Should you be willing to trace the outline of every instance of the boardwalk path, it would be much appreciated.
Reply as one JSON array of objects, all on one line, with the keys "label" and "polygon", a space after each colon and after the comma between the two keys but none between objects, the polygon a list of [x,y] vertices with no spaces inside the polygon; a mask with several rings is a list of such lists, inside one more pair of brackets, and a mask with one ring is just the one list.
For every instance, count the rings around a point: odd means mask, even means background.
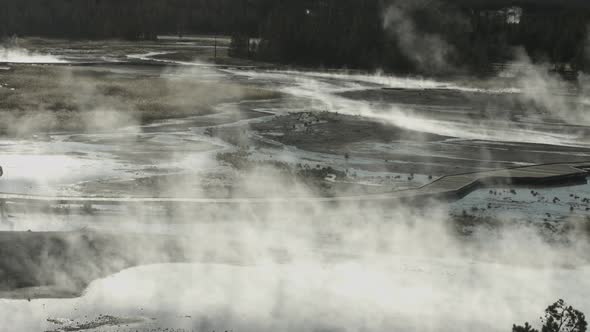
[{"label": "boardwalk path", "polygon": [[197,198],[161,198],[139,197],[90,197],[44,196],[4,193],[0,193],[0,201],[13,203],[38,204],[52,204],[56,203],[65,204],[115,205],[126,204],[160,204],[235,205],[285,203],[334,203],[356,201],[363,202],[396,200],[427,199],[453,200],[463,197],[476,189],[488,186],[497,185],[531,186],[566,185],[584,183],[590,171],[590,162],[545,164],[489,171],[445,176],[422,187],[391,192],[386,194],[334,197],[261,198],[235,198],[219,199]]}]

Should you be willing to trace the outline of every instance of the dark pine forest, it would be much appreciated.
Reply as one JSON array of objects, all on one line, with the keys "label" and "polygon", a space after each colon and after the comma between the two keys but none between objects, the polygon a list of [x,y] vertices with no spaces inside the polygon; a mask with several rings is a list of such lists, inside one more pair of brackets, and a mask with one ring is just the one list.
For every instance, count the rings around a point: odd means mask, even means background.
[{"label": "dark pine forest", "polygon": [[232,36],[232,55],[294,65],[355,68],[372,70],[381,69],[388,71],[430,73],[459,70],[479,71],[514,57],[518,49],[526,51],[533,61],[551,63],[556,70],[571,71],[590,71],[588,32],[590,21],[590,2],[573,0],[523,0],[519,1],[489,0],[61,0],[0,0],[0,36],[35,36],[77,39],[100,39],[117,38],[134,40],[153,39],[162,34],[220,34]]}]

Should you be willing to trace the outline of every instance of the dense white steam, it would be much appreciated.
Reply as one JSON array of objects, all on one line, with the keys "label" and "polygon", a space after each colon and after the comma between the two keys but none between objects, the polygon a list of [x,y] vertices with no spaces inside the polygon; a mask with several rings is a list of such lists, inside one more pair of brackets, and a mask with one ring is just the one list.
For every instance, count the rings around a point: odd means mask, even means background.
[{"label": "dense white steam", "polygon": [[510,63],[504,72],[499,75],[514,78],[521,92],[519,95],[520,99],[529,104],[531,113],[537,112],[540,117],[550,116],[572,125],[586,125],[590,124],[590,116],[588,112],[590,105],[588,102],[590,92],[588,88],[589,84],[587,75],[581,73],[577,83],[565,81],[558,73],[551,73],[551,65],[544,63],[538,64],[534,64],[524,50],[519,49],[516,54],[516,58],[514,62]]},{"label": "dense white steam", "polygon": [[[437,1],[411,0],[405,1],[396,1],[388,7],[383,16],[383,25],[387,32],[389,32],[397,43],[400,50],[420,71],[429,73],[438,72],[449,72],[452,68],[449,61],[455,52],[454,48],[439,35],[434,33],[427,33],[421,32],[412,17],[417,9],[421,9],[434,10],[439,5]],[[454,25],[462,19],[459,17],[450,17]],[[448,14],[442,11],[437,12],[441,17]]]},{"label": "dense white steam", "polygon": [[42,54],[30,51],[22,48],[14,47],[0,47],[0,62],[13,63],[62,63],[67,62],[54,56],[47,54]]},{"label": "dense white steam", "polygon": [[[159,265],[135,268],[93,283],[81,299],[67,300],[0,301],[0,321],[25,329],[49,329],[46,317],[79,319],[99,313],[144,319],[137,327],[169,327],[201,330],[280,331],[320,330],[337,331],[347,330],[474,331],[507,331],[512,323],[535,319],[548,303],[562,296],[584,312],[590,309],[590,304],[580,289],[588,288],[590,275],[585,256],[589,243],[580,231],[573,232],[570,239],[575,245],[550,244],[544,240],[535,227],[515,226],[479,230],[470,238],[458,237],[447,215],[446,207],[433,202],[419,211],[394,202],[388,205],[369,205],[351,204],[331,206],[310,203],[302,205],[274,205],[234,207],[222,216],[215,209],[188,209],[174,213],[169,222],[193,220],[193,225],[177,225],[175,232],[187,239],[183,253],[201,264]],[[129,250],[165,258],[166,254],[129,244]],[[259,182],[249,181],[251,186],[261,187]]]}]

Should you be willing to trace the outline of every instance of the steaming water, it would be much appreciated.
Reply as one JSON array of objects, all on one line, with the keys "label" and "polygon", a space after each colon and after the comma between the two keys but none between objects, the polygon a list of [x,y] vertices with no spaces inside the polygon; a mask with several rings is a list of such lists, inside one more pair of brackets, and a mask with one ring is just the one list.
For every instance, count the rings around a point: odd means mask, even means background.
[{"label": "steaming water", "polygon": [[[127,58],[132,59],[136,59],[146,61],[165,63],[170,64],[174,64],[188,66],[205,67],[209,68],[211,67],[215,67],[216,65],[196,60],[192,61],[180,61],[161,59],[154,58],[154,56],[168,54],[172,52],[147,52],[149,53],[137,54],[133,54],[127,55]],[[212,48],[211,46],[207,46],[207,48]]]},{"label": "steaming water", "polygon": [[[22,331],[41,331],[58,327],[46,321],[47,317],[86,321],[100,313],[143,318],[145,322],[125,327],[102,327],[100,331],[130,331],[161,327],[194,331],[232,330],[237,331],[374,331],[393,330],[416,331],[505,331],[525,317],[536,318],[548,302],[564,296],[577,307],[587,309],[590,304],[580,289],[588,284],[590,269],[548,271],[491,264],[440,259],[419,259],[404,257],[388,257],[382,261],[358,261],[336,264],[299,263],[282,266],[271,265],[239,266],[203,264],[195,265],[157,265],[131,269],[92,284],[83,298],[71,300],[0,301],[0,320],[12,329],[17,326]],[[582,287],[572,289],[570,285]]]},{"label": "steaming water", "polygon": [[0,47],[0,63],[62,63],[67,62],[58,58],[49,54],[41,54],[29,51],[25,49],[19,48],[10,48]]},{"label": "steaming water", "polygon": [[571,146],[590,146],[587,136],[574,132],[565,134],[560,124],[551,128],[546,122],[539,126],[529,123],[520,124],[509,121],[488,120],[466,121],[464,113],[452,121],[433,118],[421,114],[422,106],[396,105],[382,105],[365,101],[352,100],[338,95],[343,92],[370,90],[384,88],[430,90],[440,89],[454,91],[513,94],[521,91],[516,88],[500,88],[484,89],[461,86],[453,83],[422,79],[402,78],[381,75],[377,76],[275,71],[260,72],[252,71],[231,71],[235,75],[243,75],[255,81],[261,81],[286,93],[313,101],[313,107],[321,110],[369,117],[407,129],[428,133],[475,140],[486,140],[498,142],[517,142]]},{"label": "steaming water", "polygon": [[[153,123],[144,127],[127,128],[128,133],[122,132],[110,132],[91,134],[54,134],[46,138],[38,138],[30,140],[20,140],[0,139],[0,161],[4,171],[4,176],[0,182],[0,192],[42,195],[72,195],[81,194],[75,186],[85,182],[110,179],[129,180],[157,174],[173,174],[188,171],[214,169],[218,167],[209,163],[211,153],[228,147],[226,143],[212,140],[201,133],[192,130],[190,124],[197,119],[201,120],[205,117],[195,117],[186,119]],[[161,151],[172,150],[180,145],[191,150],[164,160],[160,155]],[[143,133],[137,132],[142,128],[146,131]],[[223,111],[218,115],[223,118]]]},{"label": "steaming water", "polygon": [[[86,226],[128,232],[193,234],[206,249],[227,251],[228,243],[239,259],[237,264],[167,264],[133,268],[93,283],[80,299],[18,301],[0,300],[0,331],[42,331],[58,328],[46,318],[59,318],[88,321],[100,314],[143,319],[142,323],[129,326],[129,330],[148,328],[183,328],[189,331],[379,331],[388,330],[421,331],[508,331],[514,322],[534,321],[546,306],[560,297],[583,311],[590,312],[590,301],[584,291],[589,286],[590,270],[587,264],[564,266],[553,262],[562,259],[551,246],[539,243],[534,234],[516,232],[503,235],[513,241],[483,239],[482,244],[492,248],[480,255],[471,252],[449,253],[446,248],[458,246],[433,225],[444,212],[421,218],[405,214],[403,207],[391,207],[393,216],[375,215],[361,207],[351,215],[344,211],[313,207],[312,211],[282,210],[272,206],[270,213],[278,213],[295,225],[305,222],[323,226],[327,214],[342,223],[335,227],[336,239],[320,236],[319,242],[329,248],[310,246],[308,242],[318,235],[314,227],[274,225],[276,220],[256,219],[253,226],[245,226],[239,221],[254,218],[241,210],[230,223],[189,226],[170,223],[145,224],[144,216],[122,220],[105,215],[98,218],[69,216],[47,218],[43,213],[18,216],[12,230],[71,230]],[[131,179],[148,174],[196,169],[215,169],[218,165],[209,163],[214,152],[233,148],[230,144],[207,137],[191,119],[165,121],[136,128],[130,134],[106,133],[91,135],[53,135],[46,141],[27,140],[17,141],[3,140],[0,161],[5,171],[0,190],[27,193],[75,192],[76,183],[100,179]],[[576,134],[557,131],[550,125],[522,127],[505,122],[484,120],[473,122],[426,117],[419,107],[391,105],[342,97],[341,93],[379,88],[444,89],[451,91],[482,91],[478,88],[432,80],[335,73],[222,70],[213,75],[194,76],[209,80],[217,75],[246,84],[275,88],[289,95],[284,105],[263,100],[250,106],[255,109],[278,114],[306,110],[361,114],[409,129],[454,137],[445,144],[474,140],[513,141],[569,146],[588,146],[590,142]],[[509,200],[490,196],[487,190],[477,191],[449,209],[455,212],[474,206],[502,205],[485,213],[527,214],[541,211],[563,216],[576,199],[568,199],[569,189],[547,189],[542,195],[551,199],[557,195],[563,202],[558,204],[533,201],[523,189]],[[282,158],[304,159],[327,166],[334,156],[282,146]],[[510,264],[493,261],[494,249],[504,250],[504,257],[521,256],[533,259],[547,255],[548,265]],[[56,57],[4,49],[4,57],[22,62],[60,62]],[[188,152],[167,160],[156,156],[163,151],[172,151],[185,142]],[[394,145],[381,147],[430,154],[419,146]],[[278,264],[269,252],[282,251],[286,245],[288,257]],[[585,256],[585,247],[581,245],[570,253],[574,262]],[[157,152],[145,161],[127,157],[132,152],[149,156],[150,151]],[[339,236],[352,238],[356,246],[339,245]],[[146,211],[148,221],[160,218],[162,211]],[[262,149],[253,157],[265,161],[269,152]],[[590,195],[587,184],[570,190]],[[123,331],[128,327],[101,327],[100,331]],[[491,89],[483,92],[515,93],[519,91]],[[423,229],[403,226],[413,222],[423,225]],[[367,228],[359,232],[351,231],[356,224]],[[135,56],[147,61],[152,53]],[[356,162],[370,164],[373,160],[367,158]],[[381,248],[389,246],[398,248],[390,251]]]},{"label": "steaming water", "polygon": [[49,195],[72,194],[72,186],[80,182],[103,179],[132,177],[133,174],[141,170],[141,165],[131,165],[120,161],[108,151],[117,148],[110,146],[56,141],[52,142],[29,142],[4,140],[0,142],[3,147],[3,151],[1,155],[2,165],[5,175],[0,184],[0,191],[10,193]]}]

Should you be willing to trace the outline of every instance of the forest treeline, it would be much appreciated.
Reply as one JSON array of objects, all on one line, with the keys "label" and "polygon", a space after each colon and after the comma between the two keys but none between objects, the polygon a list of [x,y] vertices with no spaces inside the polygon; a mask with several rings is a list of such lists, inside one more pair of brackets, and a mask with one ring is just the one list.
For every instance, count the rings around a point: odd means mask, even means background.
[{"label": "forest treeline", "polygon": [[0,36],[38,36],[83,39],[100,39],[113,38],[136,39],[153,39],[159,34],[218,33],[229,33],[237,30],[256,32],[257,22],[262,15],[254,11],[256,1],[244,0],[0,0]]},{"label": "forest treeline", "polygon": [[183,34],[206,33],[228,34],[233,36],[232,55],[298,65],[356,68],[428,73],[470,69],[484,69],[495,63],[514,57],[516,48],[521,47],[536,61],[547,61],[564,70],[589,70],[587,42],[590,19],[590,2],[584,0],[333,0],[46,0],[0,0],[0,36],[36,36],[101,39],[106,38],[153,39],[159,34]]},{"label": "forest treeline", "polygon": [[[560,1],[540,1],[533,5],[528,1],[520,1],[518,7],[505,0],[506,6],[499,6],[500,1],[473,0],[310,0],[306,1],[276,0],[260,25],[259,38],[251,46],[247,53],[251,56],[266,60],[300,64],[372,69],[382,69],[401,72],[435,73],[465,70],[486,70],[494,63],[510,60],[520,53],[528,54],[533,61],[553,63],[555,70],[572,71],[590,69],[587,44],[590,19],[590,2]],[[237,46],[245,44],[238,41]]]}]

